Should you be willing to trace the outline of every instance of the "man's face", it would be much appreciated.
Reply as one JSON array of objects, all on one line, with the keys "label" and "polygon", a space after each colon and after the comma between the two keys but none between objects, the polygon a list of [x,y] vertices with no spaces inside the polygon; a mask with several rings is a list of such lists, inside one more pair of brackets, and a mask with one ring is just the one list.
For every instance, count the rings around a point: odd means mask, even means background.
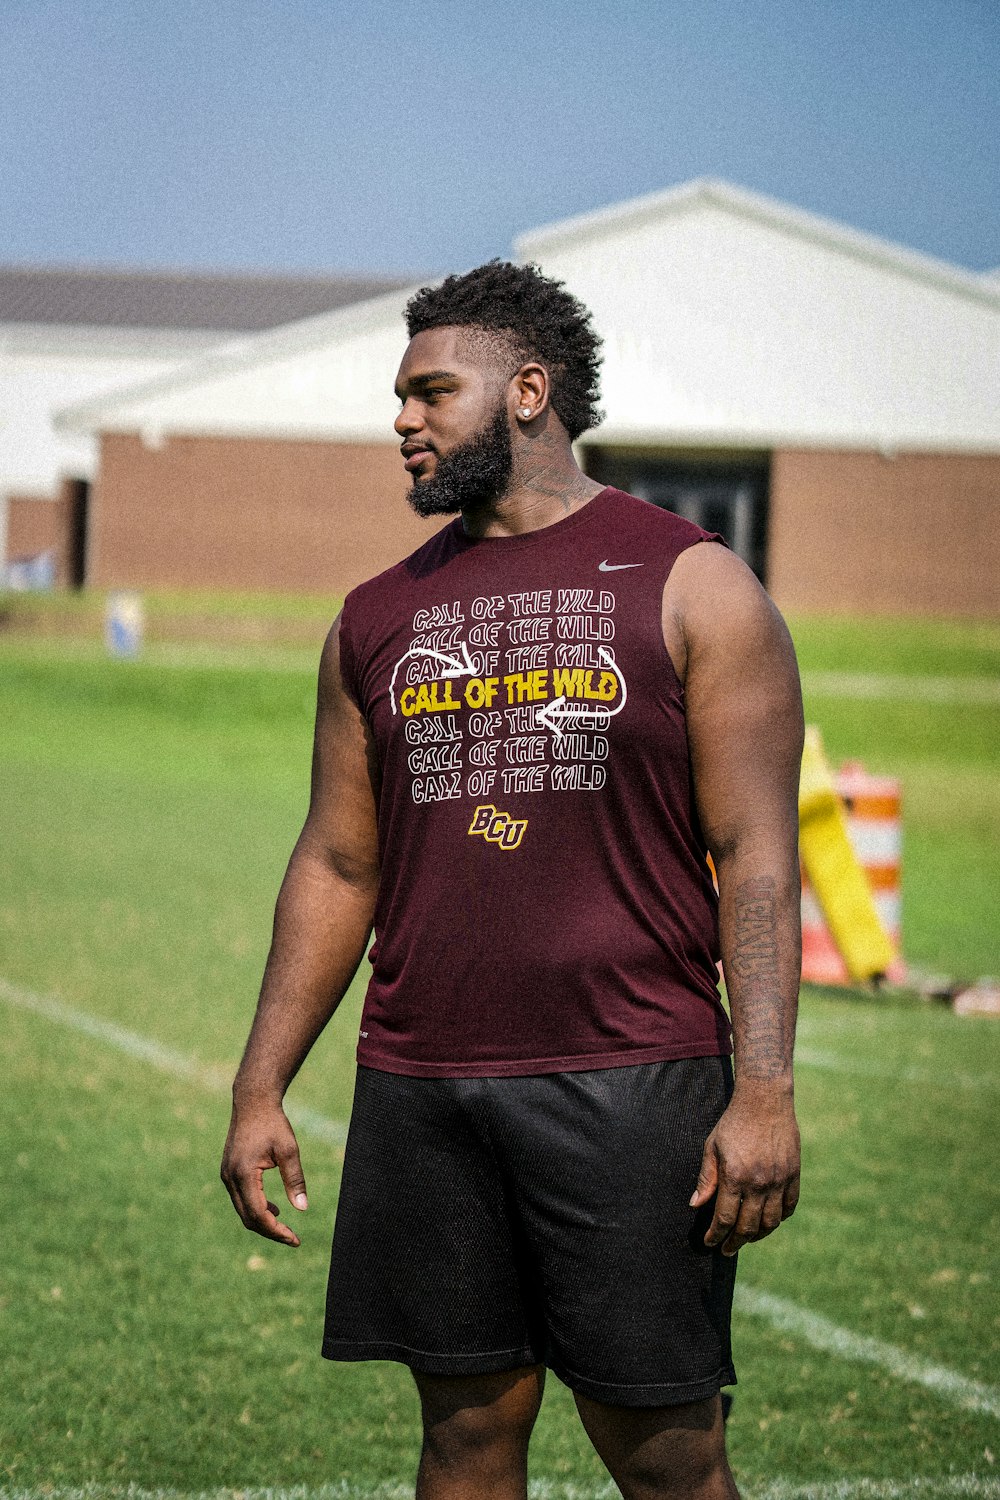
[{"label": "man's face", "polygon": [[506,398],[507,383],[488,342],[463,336],[462,330],[448,327],[420,332],[411,340],[397,375],[396,394],[404,405],[394,425],[401,438],[405,466],[412,476],[411,504],[420,516],[449,515],[490,503],[505,492],[510,479],[513,458]]}]

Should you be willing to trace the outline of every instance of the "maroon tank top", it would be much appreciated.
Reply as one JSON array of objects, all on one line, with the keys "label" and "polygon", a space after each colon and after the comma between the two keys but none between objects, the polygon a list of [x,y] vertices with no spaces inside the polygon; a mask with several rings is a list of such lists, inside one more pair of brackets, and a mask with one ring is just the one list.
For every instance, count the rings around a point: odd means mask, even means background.
[{"label": "maroon tank top", "polygon": [[579,510],[548,527],[513,537],[470,539],[459,517],[406,560],[351,592],[344,605],[339,646],[344,685],[370,724],[382,771],[377,810],[381,869],[370,980],[361,1023],[358,1061],[367,1066],[418,1076],[512,1075],[586,1069],[729,1052],[732,1033],[717,990],[717,902],[693,797],[682,689],[664,644],[660,617],[663,585],[678,554],[697,541],[722,539],[624,492],[606,488]]}]

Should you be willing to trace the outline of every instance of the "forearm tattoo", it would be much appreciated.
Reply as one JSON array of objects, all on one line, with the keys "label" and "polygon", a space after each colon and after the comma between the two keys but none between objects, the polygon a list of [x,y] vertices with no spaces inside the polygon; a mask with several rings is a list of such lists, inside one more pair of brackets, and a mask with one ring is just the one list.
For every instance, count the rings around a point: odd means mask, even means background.
[{"label": "forearm tattoo", "polygon": [[737,1061],[741,1075],[765,1080],[780,1076],[790,1065],[791,1018],[786,998],[782,995],[780,982],[778,901],[776,883],[772,877],[759,877],[739,883],[734,894],[734,917],[731,950],[728,955],[730,999],[737,1038]]}]

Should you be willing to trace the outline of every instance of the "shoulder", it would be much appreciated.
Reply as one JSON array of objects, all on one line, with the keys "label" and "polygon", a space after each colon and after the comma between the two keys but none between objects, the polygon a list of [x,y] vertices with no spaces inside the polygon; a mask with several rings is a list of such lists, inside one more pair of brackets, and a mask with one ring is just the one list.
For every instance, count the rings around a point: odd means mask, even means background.
[{"label": "shoulder", "polygon": [[675,606],[688,616],[702,612],[713,614],[740,614],[761,609],[774,610],[774,606],[762,585],[748,565],[721,540],[703,532],[696,540],[704,544],[687,548],[678,557],[667,584],[667,590]]},{"label": "shoulder", "polygon": [[679,556],[664,589],[663,609],[665,637],[669,632],[682,649],[686,668],[694,661],[725,657],[735,669],[752,661],[788,664],[794,671],[795,658],[791,638],[782,615],[750,567],[724,545],[708,542],[688,549]]}]

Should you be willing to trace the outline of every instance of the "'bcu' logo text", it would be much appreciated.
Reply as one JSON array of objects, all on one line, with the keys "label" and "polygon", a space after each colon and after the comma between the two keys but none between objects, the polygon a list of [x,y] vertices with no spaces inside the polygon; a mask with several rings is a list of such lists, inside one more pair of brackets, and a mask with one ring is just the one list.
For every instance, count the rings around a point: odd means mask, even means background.
[{"label": "'bcu' logo text", "polygon": [[486,841],[497,844],[502,850],[507,851],[518,848],[527,825],[528,819],[514,819],[508,813],[498,810],[493,804],[485,804],[476,807],[472,821],[468,831],[469,835],[482,835]]}]

